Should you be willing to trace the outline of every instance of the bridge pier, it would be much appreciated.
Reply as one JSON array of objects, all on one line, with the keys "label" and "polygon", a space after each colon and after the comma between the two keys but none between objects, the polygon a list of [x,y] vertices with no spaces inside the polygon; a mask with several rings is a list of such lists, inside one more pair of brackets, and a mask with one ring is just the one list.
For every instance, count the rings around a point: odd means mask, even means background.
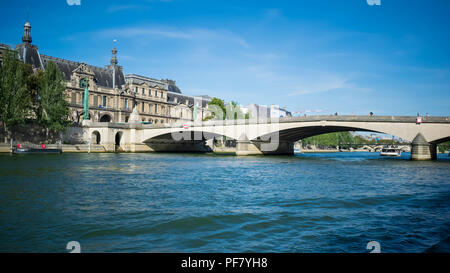
[{"label": "bridge pier", "polygon": [[249,140],[248,139],[246,135],[242,135],[236,142],[236,149],[235,154],[238,156],[261,155],[262,155],[262,152]]},{"label": "bridge pier", "polygon": [[[294,155],[294,142],[286,141],[278,141],[278,144],[274,143],[267,146],[277,145],[275,150],[264,150],[264,144],[268,144],[267,142],[253,141],[252,143],[262,154],[267,155]],[[270,147],[273,148],[275,147]]]},{"label": "bridge pier", "polygon": [[418,133],[412,142],[411,153],[411,159],[414,160],[436,160],[437,158],[437,145],[428,143],[425,138],[421,133]]},{"label": "bridge pier", "polygon": [[294,143],[289,141],[279,141],[276,149],[271,151],[265,151],[263,146],[266,142],[257,141],[241,140],[236,141],[236,152],[235,152],[237,156],[262,155],[294,155]]},{"label": "bridge pier", "polygon": [[430,150],[431,160],[437,160],[438,149],[437,144],[431,144],[430,142]]}]

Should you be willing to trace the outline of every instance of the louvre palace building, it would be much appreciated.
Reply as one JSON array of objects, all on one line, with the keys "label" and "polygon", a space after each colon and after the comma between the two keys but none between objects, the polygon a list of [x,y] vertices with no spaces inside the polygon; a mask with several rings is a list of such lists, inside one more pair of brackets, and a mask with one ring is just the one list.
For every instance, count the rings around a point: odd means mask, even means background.
[{"label": "louvre palace building", "polygon": [[[82,123],[84,112],[84,89],[79,80],[87,78],[89,83],[89,117],[92,122],[120,122],[127,123],[133,110],[138,111],[140,121],[155,124],[173,123],[179,121],[191,121],[194,117],[199,121],[207,115],[207,105],[210,100],[209,96],[194,97],[183,94],[173,80],[164,79],[160,80],[149,77],[132,74],[125,75],[122,67],[118,65],[117,48],[113,47],[110,64],[102,68],[87,64],[45,55],[40,53],[37,46],[32,43],[30,22],[26,22],[21,44],[16,45],[15,50],[19,59],[33,68],[33,70],[44,69],[49,62],[55,63],[61,71],[67,87],[66,91],[70,109],[70,119],[75,123]],[[0,43],[0,65],[2,52],[7,49],[12,49],[7,45]]]}]

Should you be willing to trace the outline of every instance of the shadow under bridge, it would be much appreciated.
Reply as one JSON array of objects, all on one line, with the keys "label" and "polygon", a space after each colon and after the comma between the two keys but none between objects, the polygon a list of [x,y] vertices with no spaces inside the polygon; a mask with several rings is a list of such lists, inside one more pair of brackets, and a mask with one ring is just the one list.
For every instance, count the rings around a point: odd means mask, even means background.
[{"label": "shadow under bridge", "polygon": [[161,134],[145,140],[142,142],[156,152],[183,153],[185,152],[190,153],[202,153],[213,152],[213,144],[212,144],[215,139],[223,139],[224,137],[229,140],[235,140],[231,137],[222,135],[222,134],[207,132],[199,130],[187,130],[183,131],[175,131],[168,133]]}]

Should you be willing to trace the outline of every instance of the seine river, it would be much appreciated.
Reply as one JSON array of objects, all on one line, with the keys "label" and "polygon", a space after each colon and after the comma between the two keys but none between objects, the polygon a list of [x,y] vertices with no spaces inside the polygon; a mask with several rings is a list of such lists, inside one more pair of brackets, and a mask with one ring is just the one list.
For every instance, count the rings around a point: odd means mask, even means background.
[{"label": "seine river", "polygon": [[441,154],[436,162],[411,162],[407,153],[400,158],[382,158],[376,153],[347,153],[307,154],[289,157],[243,157],[183,154],[104,154],[28,155],[24,156],[0,155],[0,252],[68,252],[65,245],[70,241],[79,241],[82,252],[366,252],[367,243],[373,240],[380,243],[382,252],[423,252],[434,245],[448,239],[450,232],[450,157]]}]

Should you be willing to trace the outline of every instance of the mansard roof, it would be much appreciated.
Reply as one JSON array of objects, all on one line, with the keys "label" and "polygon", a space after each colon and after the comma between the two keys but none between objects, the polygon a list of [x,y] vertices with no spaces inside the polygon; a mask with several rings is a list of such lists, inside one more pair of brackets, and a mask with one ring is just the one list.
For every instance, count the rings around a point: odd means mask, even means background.
[{"label": "mansard roof", "polygon": [[152,87],[155,87],[155,84],[163,89],[168,90],[168,86],[167,83],[161,81],[153,78],[139,75],[135,74],[128,74],[125,76],[127,84],[135,84],[140,85],[144,83],[145,83]]},{"label": "mansard roof", "polygon": [[28,64],[32,66],[32,68],[41,69],[45,68],[38,50],[38,47],[29,43],[23,43],[18,45],[17,45],[15,49],[18,55],[18,57],[23,63]]},{"label": "mansard roof", "polygon": [[[201,96],[197,97],[187,95],[169,91],[168,93],[167,91],[167,99],[169,103],[178,104],[185,104],[186,100],[188,101],[188,106],[191,107],[194,105],[194,99],[201,100],[202,104],[202,107],[206,107],[206,106],[210,101],[211,100]],[[175,99],[177,99],[176,103],[175,100]]]},{"label": "mansard roof", "polygon": [[181,94],[181,91],[176,85],[172,84],[168,84],[168,90],[171,92],[177,93]]},{"label": "mansard roof", "polygon": [[[115,85],[119,87],[119,88],[125,84],[125,78],[121,66],[113,65],[109,65],[104,68],[99,67],[90,65],[86,65],[94,72],[94,79],[99,86],[110,88],[113,88],[113,68],[115,68]],[[64,80],[70,81],[73,71],[79,67],[82,63],[44,55],[41,55],[45,67],[48,62],[52,62],[56,64],[63,73]]]}]

